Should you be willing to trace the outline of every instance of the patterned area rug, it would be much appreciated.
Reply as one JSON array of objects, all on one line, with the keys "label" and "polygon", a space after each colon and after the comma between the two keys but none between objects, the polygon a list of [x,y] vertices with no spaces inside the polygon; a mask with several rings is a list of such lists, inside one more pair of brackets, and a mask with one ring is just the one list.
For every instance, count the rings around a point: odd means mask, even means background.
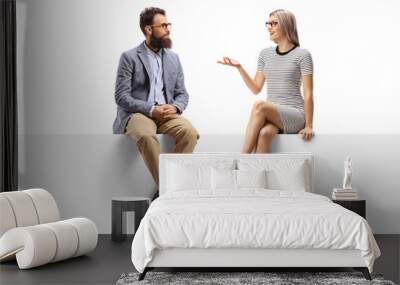
[{"label": "patterned area rug", "polygon": [[220,284],[224,285],[245,284],[289,285],[296,284],[330,284],[328,285],[365,284],[396,285],[392,281],[384,280],[382,276],[372,274],[373,281],[366,280],[361,272],[148,272],[144,280],[138,281],[139,273],[134,273],[122,274],[116,284],[118,285],[149,284],[155,284],[159,285],[170,284],[174,285],[195,284],[211,284],[215,285]]}]

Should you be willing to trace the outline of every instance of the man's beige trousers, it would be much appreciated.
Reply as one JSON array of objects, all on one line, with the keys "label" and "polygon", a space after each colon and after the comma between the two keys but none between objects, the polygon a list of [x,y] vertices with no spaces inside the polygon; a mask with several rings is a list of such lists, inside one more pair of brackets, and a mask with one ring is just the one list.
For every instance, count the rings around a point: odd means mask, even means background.
[{"label": "man's beige trousers", "polygon": [[176,142],[173,151],[175,153],[192,153],[197,143],[199,136],[197,131],[188,120],[181,116],[165,121],[156,121],[140,113],[136,113],[131,115],[131,116],[126,127],[125,134],[131,137],[135,142],[145,162],[158,187],[159,183],[159,164],[160,144],[155,134],[167,134],[175,138]]}]

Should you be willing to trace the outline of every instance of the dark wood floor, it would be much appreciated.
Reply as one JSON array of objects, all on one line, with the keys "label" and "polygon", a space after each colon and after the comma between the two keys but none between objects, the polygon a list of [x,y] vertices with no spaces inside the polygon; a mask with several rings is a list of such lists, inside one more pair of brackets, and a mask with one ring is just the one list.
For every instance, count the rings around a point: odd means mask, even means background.
[{"label": "dark wood floor", "polygon": [[[121,274],[125,272],[130,272],[135,271],[130,259],[130,255],[131,237],[126,241],[119,243],[112,242],[109,235],[100,235],[98,245],[95,251],[88,255],[28,270],[19,270],[17,266],[16,262],[11,262],[0,264],[0,285],[13,284],[115,284]],[[382,252],[382,256],[375,263],[375,272],[384,274],[385,278],[393,281],[399,284],[400,274],[400,235],[375,235],[376,239]]]}]

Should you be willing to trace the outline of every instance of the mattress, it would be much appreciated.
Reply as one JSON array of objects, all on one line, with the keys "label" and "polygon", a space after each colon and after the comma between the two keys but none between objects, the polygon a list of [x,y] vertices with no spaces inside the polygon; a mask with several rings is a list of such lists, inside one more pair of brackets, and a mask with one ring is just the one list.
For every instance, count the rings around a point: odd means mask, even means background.
[{"label": "mattress", "polygon": [[156,249],[178,248],[205,249],[231,248],[264,249],[306,249],[359,250],[366,266],[372,272],[374,260],[379,257],[380,252],[367,221],[360,216],[334,203],[325,196],[306,192],[258,189],[243,189],[239,191],[231,191],[227,190],[219,192],[191,190],[166,193],[152,203],[136,232],[132,245],[132,261],[136,269],[141,273],[152,259]]}]

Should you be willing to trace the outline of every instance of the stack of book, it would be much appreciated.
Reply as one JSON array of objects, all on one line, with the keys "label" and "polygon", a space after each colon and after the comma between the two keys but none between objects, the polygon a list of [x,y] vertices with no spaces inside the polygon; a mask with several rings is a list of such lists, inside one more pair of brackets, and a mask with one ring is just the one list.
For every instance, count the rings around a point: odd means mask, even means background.
[{"label": "stack of book", "polygon": [[358,198],[358,194],[356,190],[354,189],[350,189],[334,188],[333,191],[332,195],[332,199],[337,200],[357,200]]}]

